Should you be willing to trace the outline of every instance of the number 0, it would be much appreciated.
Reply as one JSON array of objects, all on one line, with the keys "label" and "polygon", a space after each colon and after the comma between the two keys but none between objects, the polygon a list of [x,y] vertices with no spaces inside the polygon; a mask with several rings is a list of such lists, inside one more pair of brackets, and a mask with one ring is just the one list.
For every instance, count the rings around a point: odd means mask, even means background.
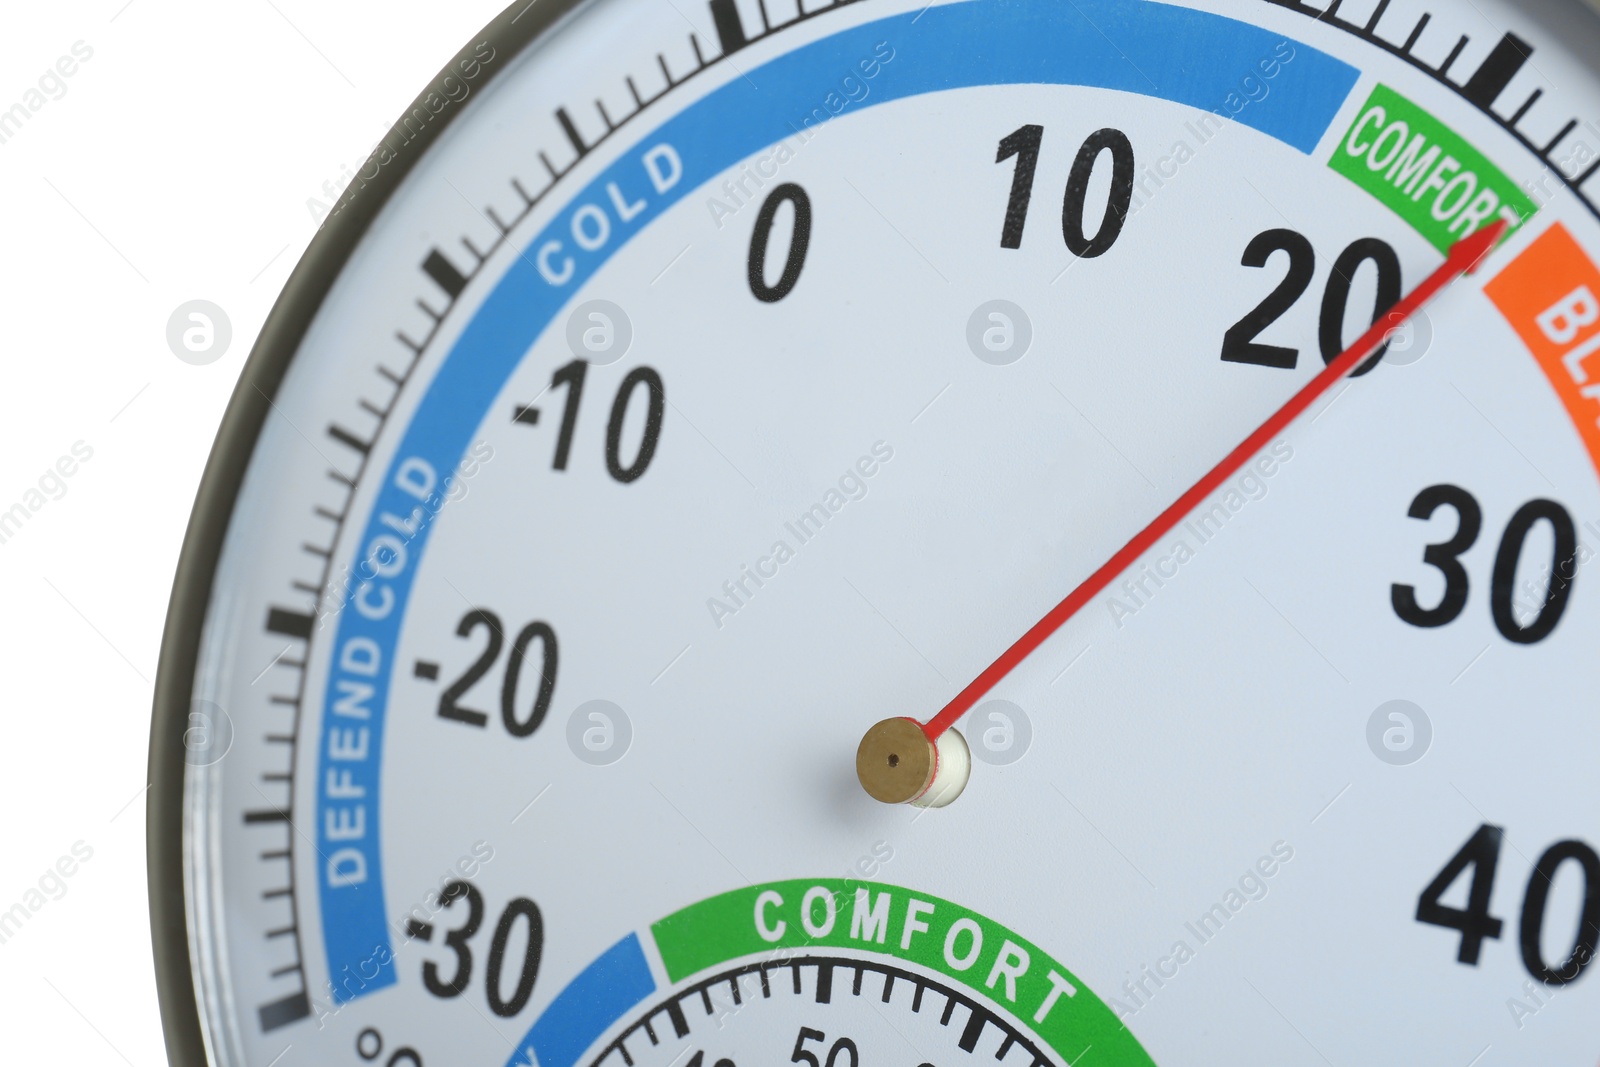
[{"label": "number 0", "polygon": [[[1135,159],[1132,145],[1125,134],[1113,128],[1105,128],[1094,133],[1082,145],[1070,172],[1063,203],[1062,224],[1065,243],[1072,254],[1081,258],[1096,258],[1108,251],[1120,236],[1130,208],[1134,189]],[[1112,169],[1110,189],[1102,218],[1093,237],[1085,234],[1084,217],[1089,184],[1101,154],[1110,150]]]},{"label": "number 0", "polygon": [[[540,908],[531,900],[519,896],[509,902],[494,931],[486,969],[487,998],[490,1009],[498,1016],[508,1018],[517,1015],[527,1004],[533,992],[542,957],[543,941],[543,923]],[[517,983],[509,999],[501,999],[501,984],[506,952],[513,927],[519,918],[525,919],[528,930],[526,946],[517,975]]]},{"label": "number 0", "polygon": [[[1517,511],[1509,524],[1496,557],[1493,574],[1491,605],[1496,628],[1507,639],[1518,644],[1535,644],[1550,636],[1563,616],[1571,597],[1577,566],[1578,543],[1574,521],[1565,508],[1554,501],[1540,499],[1529,502]],[[1524,626],[1517,617],[1514,608],[1516,576],[1526,542],[1534,526],[1547,521],[1553,533],[1553,551],[1543,603],[1535,619]]]},{"label": "number 0", "polygon": [[[609,473],[619,482],[630,483],[642,476],[653,458],[659,443],[665,404],[665,390],[661,377],[653,368],[643,366],[634,369],[623,379],[612,407],[608,424],[606,444],[606,462]],[[639,385],[645,386],[648,395],[646,422],[638,451],[632,463],[624,466],[621,457],[621,438],[628,410],[635,392]]]},{"label": "number 0", "polygon": [[[762,302],[775,303],[787,296],[797,285],[808,251],[812,225],[812,209],[809,197],[801,185],[786,183],[777,187],[764,202],[757,216],[748,259],[748,282],[753,295]],[[775,285],[765,283],[768,247],[779,206],[785,202],[792,204],[794,216],[792,236],[781,276]]]},{"label": "number 0", "polygon": [[[520,738],[532,735],[544,721],[552,699],[558,665],[558,642],[554,631],[546,622],[534,622],[525,627],[514,640],[501,692],[501,714],[503,725],[512,736]],[[541,644],[541,657],[537,694],[528,717],[524,719],[517,718],[517,695],[529,646],[536,638]]]},{"label": "number 0", "polygon": [[[1554,845],[1541,856],[1529,881],[1521,924],[1521,946],[1525,965],[1534,977],[1547,985],[1560,986],[1572,983],[1593,963],[1600,938],[1600,854],[1582,842],[1568,840]],[[1584,881],[1580,919],[1571,955],[1554,969],[1545,961],[1542,942],[1548,899],[1556,874],[1569,861],[1577,863],[1581,870]]]}]

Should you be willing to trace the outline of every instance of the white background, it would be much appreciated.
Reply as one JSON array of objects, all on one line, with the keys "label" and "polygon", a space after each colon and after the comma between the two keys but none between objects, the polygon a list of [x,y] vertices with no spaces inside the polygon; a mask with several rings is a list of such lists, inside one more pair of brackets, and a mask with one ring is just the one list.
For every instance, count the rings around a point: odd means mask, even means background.
[{"label": "white background", "polygon": [[[165,1062],[152,967],[145,883],[146,750],[153,681],[171,583],[193,497],[226,402],[261,323],[315,231],[312,198],[324,202],[421,88],[502,5],[496,0],[423,5],[415,0],[229,0],[97,0],[6,6],[0,42],[0,112],[17,103],[80,40],[94,53],[0,150],[0,202],[5,216],[0,298],[6,325],[0,376],[0,512],[22,502],[44,473],[81,440],[94,454],[0,551],[5,700],[0,716],[0,913],[14,906],[80,840],[94,853],[19,933],[0,945],[0,1060],[157,1067]],[[223,358],[205,367],[182,363],[166,345],[166,320],[179,305],[196,298],[216,302],[232,320],[233,342]]]}]

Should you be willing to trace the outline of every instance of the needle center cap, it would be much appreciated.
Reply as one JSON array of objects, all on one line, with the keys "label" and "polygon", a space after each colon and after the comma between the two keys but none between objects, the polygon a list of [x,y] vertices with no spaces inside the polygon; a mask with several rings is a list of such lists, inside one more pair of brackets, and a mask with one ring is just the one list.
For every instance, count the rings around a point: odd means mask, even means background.
[{"label": "needle center cap", "polygon": [[936,749],[919,724],[910,718],[899,717],[884,720],[871,727],[862,738],[856,756],[857,777],[868,794],[880,802],[892,804],[908,803],[925,793],[931,784],[937,767]]}]

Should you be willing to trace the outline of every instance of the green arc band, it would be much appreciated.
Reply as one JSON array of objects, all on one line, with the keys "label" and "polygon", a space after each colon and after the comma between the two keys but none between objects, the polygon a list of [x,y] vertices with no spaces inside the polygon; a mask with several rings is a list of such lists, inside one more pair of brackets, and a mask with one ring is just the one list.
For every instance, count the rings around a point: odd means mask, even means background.
[{"label": "green arc band", "polygon": [[947,900],[900,886],[835,879],[777,881],[728,892],[688,906],[650,927],[669,981],[675,985],[691,975],[738,960],[769,955],[778,962],[802,951],[836,949],[887,957],[923,968],[955,983],[1013,1016],[1069,1064],[1077,1064],[1087,1051],[1095,1054],[1083,1062],[1114,1067],[1153,1067],[1153,1060],[1115,1014],[1086,984],[1042,949],[993,920]]}]

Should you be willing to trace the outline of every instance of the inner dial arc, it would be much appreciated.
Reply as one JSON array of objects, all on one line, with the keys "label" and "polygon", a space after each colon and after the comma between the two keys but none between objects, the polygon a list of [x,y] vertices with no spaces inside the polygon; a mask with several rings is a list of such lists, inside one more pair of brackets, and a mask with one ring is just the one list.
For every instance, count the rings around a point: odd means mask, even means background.
[{"label": "inner dial arc", "polygon": [[669,1035],[692,1044],[708,1035],[716,1037],[751,1004],[758,1015],[761,1001],[791,997],[801,1004],[838,1004],[846,1023],[865,1012],[928,1012],[948,1034],[953,1050],[976,1056],[982,1043],[983,1058],[1020,1067],[1048,1067],[1056,1061],[1052,1053],[1041,1050],[1026,1030],[1007,1022],[983,1002],[940,981],[885,961],[843,956],[804,955],[778,963],[752,963],[698,980],[644,1011],[590,1060],[587,1067],[609,1067],[679,1059],[682,1046],[661,1040]]}]

